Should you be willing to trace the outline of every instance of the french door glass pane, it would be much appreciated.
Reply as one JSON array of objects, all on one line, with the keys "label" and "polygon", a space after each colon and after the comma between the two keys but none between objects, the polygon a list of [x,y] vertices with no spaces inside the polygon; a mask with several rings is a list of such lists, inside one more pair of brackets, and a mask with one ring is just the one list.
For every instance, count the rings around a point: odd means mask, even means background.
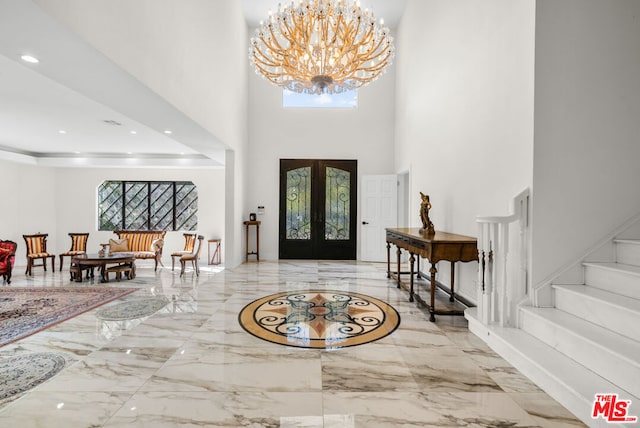
[{"label": "french door glass pane", "polygon": [[349,240],[350,236],[350,232],[349,228],[350,222],[350,172],[336,168],[326,167],[326,184],[325,193],[326,197],[325,206],[325,240]]},{"label": "french door glass pane", "polygon": [[304,167],[296,169],[287,172],[286,185],[287,190],[286,195],[286,239],[293,240],[311,240],[311,167]]}]

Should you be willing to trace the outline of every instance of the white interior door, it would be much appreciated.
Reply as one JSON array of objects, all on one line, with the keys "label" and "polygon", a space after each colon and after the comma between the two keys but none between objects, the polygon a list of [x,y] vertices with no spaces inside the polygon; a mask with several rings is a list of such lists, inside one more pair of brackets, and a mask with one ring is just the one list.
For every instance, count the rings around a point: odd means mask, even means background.
[{"label": "white interior door", "polygon": [[392,227],[397,227],[397,195],[398,179],[396,175],[363,175],[361,183],[361,260],[381,262],[386,261],[386,241],[385,228]]}]

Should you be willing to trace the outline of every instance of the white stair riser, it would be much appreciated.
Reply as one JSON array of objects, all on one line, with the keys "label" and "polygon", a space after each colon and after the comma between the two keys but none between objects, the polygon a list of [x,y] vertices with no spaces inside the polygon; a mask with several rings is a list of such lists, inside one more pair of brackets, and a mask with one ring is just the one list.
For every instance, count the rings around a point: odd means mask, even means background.
[{"label": "white stair riser", "polygon": [[469,322],[469,329],[484,341],[495,351],[555,399],[577,416],[590,427],[612,427],[603,419],[594,420],[590,418],[595,394],[606,390],[640,403],[640,399],[630,396],[627,392],[616,386],[565,356],[548,346],[539,342],[521,329],[490,327],[483,325],[478,317],[476,307],[465,310],[465,317]]},{"label": "white stair riser", "polygon": [[616,244],[617,263],[619,263],[640,266],[640,245],[628,243],[620,242]]},{"label": "white stair riser", "polygon": [[538,339],[610,381],[636,396],[640,396],[640,362],[634,363],[618,356],[614,350],[603,348],[552,323],[525,310],[521,310],[521,328]]},{"label": "white stair riser", "polygon": [[640,328],[638,328],[638,323],[640,319],[640,314],[615,305],[593,299],[583,295],[559,288],[554,288],[555,296],[556,308],[583,319],[613,331],[636,341],[640,341]]},{"label": "white stair riser", "polygon": [[591,266],[587,265],[585,268],[585,284],[596,287],[614,293],[623,295],[637,299],[640,299],[640,276],[631,274],[625,272]]},{"label": "white stair riser", "polygon": [[488,334],[485,326],[481,323],[479,319],[473,320],[469,319],[469,330],[488,344],[497,353],[546,392],[558,401],[565,407],[576,415],[586,415],[590,414],[592,405],[591,394],[586,394],[566,384],[556,376],[546,370],[546,368],[539,364],[535,355],[531,355],[528,353],[523,353],[518,347],[496,334]]}]

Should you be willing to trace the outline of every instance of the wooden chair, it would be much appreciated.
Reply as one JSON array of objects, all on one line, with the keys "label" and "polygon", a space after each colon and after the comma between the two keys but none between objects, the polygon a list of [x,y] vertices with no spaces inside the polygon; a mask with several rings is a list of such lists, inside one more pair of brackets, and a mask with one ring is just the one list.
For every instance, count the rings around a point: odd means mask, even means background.
[{"label": "wooden chair", "polygon": [[71,257],[82,254],[86,254],[86,249],[89,233],[67,233],[71,238],[72,242],[70,250],[59,254],[60,268],[62,272],[64,257],[67,256]]},{"label": "wooden chair", "polygon": [[197,249],[193,252],[189,254],[182,255],[180,258],[181,267],[181,271],[180,276],[182,276],[185,270],[185,265],[187,261],[191,261],[192,265],[196,272],[196,275],[199,276],[199,267],[198,260],[199,260],[202,248],[202,243],[205,236],[199,235],[197,236],[198,242]]},{"label": "wooden chair", "polygon": [[177,251],[171,254],[172,260],[172,271],[174,271],[176,258],[179,259],[184,255],[187,255],[192,253],[194,249],[197,236],[197,234],[184,233],[185,243],[184,249],[181,251]]},{"label": "wooden chair", "polygon": [[15,257],[15,253],[17,246],[15,242],[7,240],[7,241],[0,240],[0,275],[2,275],[3,279],[7,284],[11,284],[11,279],[12,271],[14,264]]},{"label": "wooden chair", "polygon": [[[32,267],[42,266],[46,272],[46,259],[51,258],[52,271],[55,271],[55,254],[48,253],[46,247],[46,241],[49,234],[42,234],[38,233],[33,235],[23,235],[27,248],[27,267],[25,273],[27,275],[32,275]],[[42,259],[42,264],[34,264],[37,259]]]}]

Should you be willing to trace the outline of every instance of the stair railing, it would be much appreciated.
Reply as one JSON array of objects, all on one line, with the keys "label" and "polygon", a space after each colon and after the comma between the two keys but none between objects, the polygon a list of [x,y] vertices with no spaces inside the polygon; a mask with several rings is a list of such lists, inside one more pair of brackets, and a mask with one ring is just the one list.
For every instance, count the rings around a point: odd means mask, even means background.
[{"label": "stair railing", "polygon": [[[529,297],[528,281],[529,215],[530,192],[527,188],[513,199],[512,215],[504,216],[477,217],[476,221],[478,225],[478,245],[479,261],[477,305],[478,317],[484,325],[496,323],[502,326],[513,327],[517,326],[517,305]],[[517,234],[509,236],[511,226],[517,227]],[[510,245],[515,248],[515,255],[511,256],[509,252]]]}]

